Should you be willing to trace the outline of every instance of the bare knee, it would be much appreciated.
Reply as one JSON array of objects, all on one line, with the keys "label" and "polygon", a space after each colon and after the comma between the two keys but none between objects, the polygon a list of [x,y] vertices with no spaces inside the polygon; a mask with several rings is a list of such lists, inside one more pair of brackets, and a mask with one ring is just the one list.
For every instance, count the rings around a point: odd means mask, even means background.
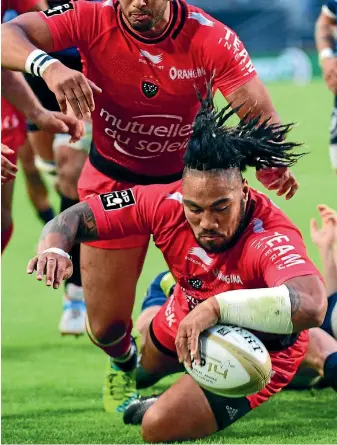
[{"label": "bare knee", "polygon": [[128,327],[126,323],[122,321],[113,321],[109,322],[97,320],[93,319],[95,320],[90,320],[90,329],[92,334],[94,338],[99,344],[103,345],[107,345],[122,339],[125,335],[127,331]]},{"label": "bare knee", "polygon": [[154,404],[153,406],[148,409],[143,418],[141,430],[142,438],[143,436],[144,441],[151,443],[161,443],[169,440],[165,435],[166,428],[164,424],[165,418],[156,408]]}]

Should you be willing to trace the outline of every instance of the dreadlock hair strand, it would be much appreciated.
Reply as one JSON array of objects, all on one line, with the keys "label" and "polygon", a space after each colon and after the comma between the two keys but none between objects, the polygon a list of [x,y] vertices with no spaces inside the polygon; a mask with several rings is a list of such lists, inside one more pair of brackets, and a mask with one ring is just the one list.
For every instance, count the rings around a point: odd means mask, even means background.
[{"label": "dreadlock hair strand", "polygon": [[197,93],[201,106],[194,122],[192,134],[184,158],[185,168],[204,171],[234,168],[238,168],[243,172],[249,167],[261,168],[280,167],[289,167],[295,164],[305,153],[294,153],[294,149],[303,145],[299,143],[286,141],[286,137],[295,124],[285,124],[270,123],[270,118],[262,120],[262,116],[253,116],[251,111],[247,112],[237,126],[225,126],[229,119],[240,110],[243,104],[232,109],[230,103],[219,112],[215,108],[212,93],[212,86],[210,81],[207,85],[207,93],[204,99],[197,89]]}]

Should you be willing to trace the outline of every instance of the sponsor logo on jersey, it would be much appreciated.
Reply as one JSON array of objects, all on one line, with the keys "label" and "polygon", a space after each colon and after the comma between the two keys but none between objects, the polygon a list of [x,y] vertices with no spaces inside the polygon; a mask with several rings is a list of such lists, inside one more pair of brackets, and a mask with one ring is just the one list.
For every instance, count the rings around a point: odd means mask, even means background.
[{"label": "sponsor logo on jersey", "polygon": [[172,81],[179,80],[184,80],[197,79],[206,76],[206,72],[204,68],[201,67],[188,69],[179,69],[175,67],[171,67],[169,72],[169,76]]},{"label": "sponsor logo on jersey", "polygon": [[159,87],[155,84],[149,81],[143,81],[142,84],[142,91],[144,95],[148,98],[152,98],[156,96],[159,90]]},{"label": "sponsor logo on jersey", "polygon": [[213,260],[206,252],[203,248],[199,247],[194,247],[189,251],[189,255],[192,255],[197,257],[205,264],[209,266],[212,264]]},{"label": "sponsor logo on jersey", "polygon": [[163,55],[162,54],[158,55],[153,55],[147,51],[145,50],[140,50],[140,55],[152,62],[153,64],[157,65],[161,63],[163,59]]},{"label": "sponsor logo on jersey", "polygon": [[136,204],[135,198],[131,189],[127,189],[129,190],[117,191],[109,193],[101,194],[100,197],[103,207],[107,211],[116,210],[125,207],[131,206]]},{"label": "sponsor logo on jersey", "polygon": [[278,270],[281,270],[301,264],[305,264],[306,262],[300,254],[292,252],[297,249],[292,245],[289,237],[283,234],[276,232],[272,234],[255,240],[251,244],[256,250],[260,250],[263,255],[270,258],[268,259],[275,265]]},{"label": "sponsor logo on jersey", "polygon": [[239,284],[243,285],[242,279],[241,279],[240,275],[233,274],[225,275],[219,270],[217,269],[216,268],[213,272],[214,276],[221,281],[222,281],[228,284]]},{"label": "sponsor logo on jersey", "polygon": [[19,120],[17,115],[14,113],[15,114],[8,115],[3,118],[1,123],[1,127],[2,129],[11,130],[16,128],[19,127],[20,123],[20,120]]},{"label": "sponsor logo on jersey", "polygon": [[182,290],[187,301],[188,305],[190,311],[194,309],[197,305],[201,303],[204,300],[200,300],[195,298],[187,293],[185,288],[182,288]]},{"label": "sponsor logo on jersey", "polygon": [[199,22],[201,25],[210,27],[214,27],[214,22],[210,20],[202,14],[197,12],[190,12],[189,15],[189,19],[193,19]]},{"label": "sponsor logo on jersey", "polygon": [[[109,126],[104,129],[105,134],[114,140],[114,148],[125,155],[136,158],[143,159],[155,158],[165,152],[171,153],[172,152],[182,151],[186,149],[192,129],[192,123],[186,124],[181,116],[164,114],[148,114],[134,116],[129,120],[124,120],[102,108],[100,112],[100,116]],[[127,150],[130,146],[137,153],[131,153]],[[137,141],[131,136],[139,136]],[[152,122],[158,122],[160,119],[160,124],[156,125]]]},{"label": "sponsor logo on jersey", "polygon": [[165,317],[169,327],[171,328],[173,324],[175,324],[177,321],[174,310],[175,304],[174,296],[173,295],[169,298],[165,311]]},{"label": "sponsor logo on jersey", "polygon": [[224,26],[225,30],[224,36],[219,39],[218,44],[224,45],[224,48],[231,52],[239,63],[244,76],[245,76],[255,71],[255,68],[246,49],[241,45],[241,42],[237,35],[230,29]]},{"label": "sponsor logo on jersey", "polygon": [[175,200],[179,202],[181,205],[183,201],[183,199],[182,194],[180,192],[176,192],[172,194],[168,194],[166,198],[166,199]]},{"label": "sponsor logo on jersey", "polygon": [[255,218],[252,220],[253,224],[253,232],[256,233],[261,233],[265,231],[263,225],[263,221],[261,219]]},{"label": "sponsor logo on jersey", "polygon": [[44,15],[47,17],[53,17],[51,16],[62,14],[74,9],[74,5],[71,3],[64,3],[66,4],[56,6],[47,10],[43,11]]},{"label": "sponsor logo on jersey", "polygon": [[191,278],[187,280],[190,285],[195,289],[200,290],[203,284],[202,280],[201,280],[198,278]]}]

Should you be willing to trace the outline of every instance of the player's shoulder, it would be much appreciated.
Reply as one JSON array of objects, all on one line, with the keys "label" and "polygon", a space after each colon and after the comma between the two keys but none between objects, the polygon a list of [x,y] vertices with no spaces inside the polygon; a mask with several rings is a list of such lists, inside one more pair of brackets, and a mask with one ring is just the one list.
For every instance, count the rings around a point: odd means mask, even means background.
[{"label": "player's shoulder", "polygon": [[251,188],[250,191],[250,205],[252,206],[251,219],[249,224],[247,227],[247,236],[253,238],[258,237],[259,234],[268,233],[277,233],[281,232],[290,233],[295,233],[301,237],[301,232],[286,214],[267,196],[263,193]]},{"label": "player's shoulder", "polygon": [[72,8],[76,10],[77,13],[81,15],[81,20],[88,20],[97,22],[97,25],[104,26],[109,26],[117,22],[116,2],[112,0],[99,1],[95,0],[88,1],[82,0],[77,1],[68,3],[73,5]]},{"label": "player's shoulder", "polygon": [[209,40],[209,39],[214,41],[216,38],[220,38],[225,33],[225,28],[224,24],[219,21],[209,14],[202,9],[193,5],[186,4],[186,21],[184,27],[184,31],[186,36],[192,36],[196,41],[200,41]]},{"label": "player's shoulder", "polygon": [[154,203],[155,203],[157,208],[164,205],[172,206],[175,202],[177,207],[181,206],[182,202],[181,184],[181,180],[168,184],[154,184],[147,186],[136,186],[135,189],[137,195],[146,197],[146,199],[153,199]]}]

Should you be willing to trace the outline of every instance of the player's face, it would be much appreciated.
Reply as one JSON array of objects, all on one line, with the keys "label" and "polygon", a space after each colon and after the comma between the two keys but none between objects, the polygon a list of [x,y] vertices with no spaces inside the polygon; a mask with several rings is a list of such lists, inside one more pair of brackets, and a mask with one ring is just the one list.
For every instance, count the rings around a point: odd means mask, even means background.
[{"label": "player's face", "polygon": [[194,233],[196,239],[200,246],[209,252],[215,253],[224,251],[234,236],[241,228],[244,221],[246,205],[248,197],[248,185],[246,181],[243,181],[241,175],[238,170],[234,169],[224,172],[202,172],[191,170],[185,173],[183,181],[183,204],[186,217]]},{"label": "player's face", "polygon": [[133,29],[139,32],[145,32],[149,31],[157,25],[164,17],[166,11],[168,7],[169,0],[120,0],[120,3],[123,14]]}]

